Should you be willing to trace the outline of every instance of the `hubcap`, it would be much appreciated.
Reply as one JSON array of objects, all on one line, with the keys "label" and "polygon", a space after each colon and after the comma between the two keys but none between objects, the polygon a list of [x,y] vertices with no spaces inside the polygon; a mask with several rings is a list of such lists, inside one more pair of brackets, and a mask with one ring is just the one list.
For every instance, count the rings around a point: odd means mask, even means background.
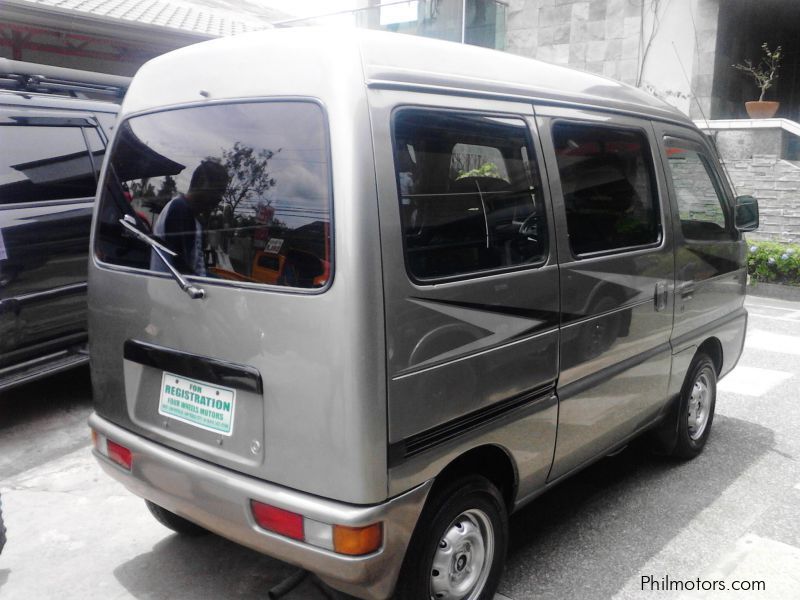
[{"label": "hubcap", "polygon": [[711,388],[709,377],[707,373],[703,371],[698,376],[693,386],[689,400],[688,414],[687,421],[689,437],[695,441],[701,438],[705,431],[707,426],[710,414]]},{"label": "hubcap", "polygon": [[434,600],[474,600],[478,598],[484,587],[490,571],[494,553],[494,534],[491,522],[483,511],[473,509],[464,512],[454,519],[445,531],[438,544],[431,568],[430,587],[430,598]]}]

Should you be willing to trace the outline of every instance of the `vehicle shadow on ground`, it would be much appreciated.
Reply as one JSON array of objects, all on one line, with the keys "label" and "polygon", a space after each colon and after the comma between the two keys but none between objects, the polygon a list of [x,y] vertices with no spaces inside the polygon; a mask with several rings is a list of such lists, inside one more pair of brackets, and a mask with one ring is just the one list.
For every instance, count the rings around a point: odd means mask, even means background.
[{"label": "vehicle shadow on ground", "polygon": [[83,366],[15,387],[0,393],[0,432],[30,422],[38,422],[50,413],[74,410],[85,410],[91,407],[91,383],[88,366]]},{"label": "vehicle shadow on ground", "polygon": [[[92,392],[88,367],[79,367],[53,376],[22,385],[0,393],[0,480],[5,480],[56,457],[62,456],[90,444],[89,431],[86,422],[92,408]],[[36,446],[29,442],[34,439],[40,441]]]},{"label": "vehicle shadow on ground", "polygon": [[[239,600],[266,600],[270,590],[297,572],[297,568],[241,546],[214,534],[194,538],[171,535],[155,545],[151,551],[140,555],[114,569],[114,575],[133,597],[151,600],[216,600],[233,597]],[[350,598],[327,588],[323,590],[308,579],[281,598],[285,600],[346,600]]]},{"label": "vehicle shadow on ground", "polygon": [[652,455],[643,440],[637,441],[619,455],[604,459],[556,487],[514,515],[511,520],[511,536],[506,572],[499,588],[502,593],[515,599],[611,598],[630,578],[642,575],[641,568],[677,535],[704,509],[713,503],[745,470],[773,447],[774,433],[760,425],[719,415],[715,417],[713,433],[703,454],[691,461],[677,461]]}]

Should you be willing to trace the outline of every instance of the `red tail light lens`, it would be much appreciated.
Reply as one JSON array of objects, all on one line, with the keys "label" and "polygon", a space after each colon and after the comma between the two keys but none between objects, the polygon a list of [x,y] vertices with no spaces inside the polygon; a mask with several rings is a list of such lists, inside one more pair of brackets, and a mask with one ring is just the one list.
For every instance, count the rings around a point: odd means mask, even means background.
[{"label": "red tail light lens", "polygon": [[112,461],[129,470],[131,470],[132,462],[132,454],[130,450],[108,439],[107,442],[107,455]]},{"label": "red tail light lens", "polygon": [[260,527],[287,537],[298,540],[303,541],[304,537],[303,516],[298,514],[294,513],[252,500],[251,501],[251,508],[254,518]]}]

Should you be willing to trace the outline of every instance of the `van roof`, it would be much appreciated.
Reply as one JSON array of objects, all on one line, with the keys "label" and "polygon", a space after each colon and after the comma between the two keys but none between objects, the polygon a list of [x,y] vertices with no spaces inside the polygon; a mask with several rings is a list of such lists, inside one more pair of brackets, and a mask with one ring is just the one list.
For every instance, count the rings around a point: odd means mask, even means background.
[{"label": "van roof", "polygon": [[325,91],[332,92],[336,86],[357,84],[377,88],[396,88],[435,91],[586,107],[636,114],[693,126],[692,121],[670,105],[632,86],[601,76],[485,48],[415,36],[359,29],[300,27],[258,32],[214,40],[182,48],[151,60],[142,67],[132,83],[123,105],[123,113],[137,112],[158,107],[217,98],[241,98],[274,95],[308,95],[324,99]]}]

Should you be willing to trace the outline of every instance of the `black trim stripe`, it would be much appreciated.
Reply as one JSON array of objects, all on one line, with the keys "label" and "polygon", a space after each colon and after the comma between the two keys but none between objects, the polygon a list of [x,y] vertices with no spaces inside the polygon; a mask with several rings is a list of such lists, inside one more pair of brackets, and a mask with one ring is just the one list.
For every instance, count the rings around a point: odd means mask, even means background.
[{"label": "black trim stripe", "polygon": [[517,409],[552,397],[555,389],[555,383],[551,382],[545,386],[526,392],[457,418],[389,445],[388,454],[388,466],[392,468],[402,463],[407,459],[494,421]]},{"label": "black trim stripe", "polygon": [[568,399],[600,384],[662,353],[671,353],[671,344],[667,341],[644,352],[635,355],[583,378],[563,386],[559,386],[558,392],[559,400],[563,401]]},{"label": "black trim stripe", "polygon": [[672,346],[676,353],[695,343],[705,338],[716,330],[725,326],[732,321],[747,316],[747,310],[743,307],[741,307],[730,313],[685,333],[677,337],[672,339]]},{"label": "black trim stripe", "polygon": [[124,344],[124,358],[133,362],[165,371],[206,382],[213,385],[218,385],[261,394],[263,390],[262,378],[259,372],[254,367],[227,362],[212,358],[166,348],[135,340],[126,340]]}]

